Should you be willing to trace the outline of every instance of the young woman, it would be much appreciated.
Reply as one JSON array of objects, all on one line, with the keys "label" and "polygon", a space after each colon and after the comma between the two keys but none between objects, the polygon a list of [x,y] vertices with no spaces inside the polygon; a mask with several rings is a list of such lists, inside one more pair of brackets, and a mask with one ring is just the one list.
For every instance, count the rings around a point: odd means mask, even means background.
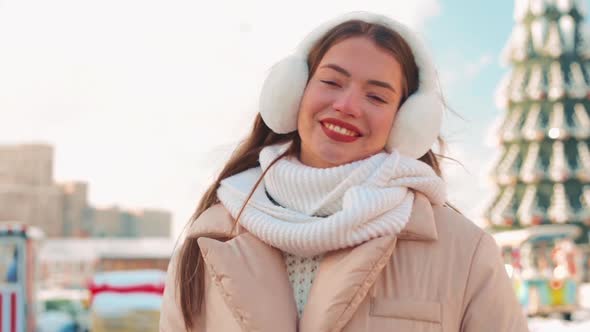
[{"label": "young woman", "polygon": [[493,239],[446,204],[446,195],[437,157],[431,150],[438,137],[444,108],[432,62],[419,40],[405,27],[387,17],[366,13],[353,13],[322,25],[300,44],[296,52],[273,66],[260,97],[260,112],[249,137],[238,148],[200,202],[188,228],[187,237],[170,264],[160,322],[160,331],[478,331],[527,331],[527,327]]}]

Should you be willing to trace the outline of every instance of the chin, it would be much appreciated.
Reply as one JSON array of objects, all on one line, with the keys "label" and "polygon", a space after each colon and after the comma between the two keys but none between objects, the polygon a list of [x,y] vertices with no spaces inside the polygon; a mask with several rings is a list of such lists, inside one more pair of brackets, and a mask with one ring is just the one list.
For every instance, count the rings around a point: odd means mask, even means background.
[{"label": "chin", "polygon": [[326,165],[332,165],[328,167],[333,167],[341,165],[346,164],[359,160],[364,159],[369,156],[361,153],[353,153],[349,147],[343,146],[336,148],[332,146],[321,148],[316,151],[317,154]]}]

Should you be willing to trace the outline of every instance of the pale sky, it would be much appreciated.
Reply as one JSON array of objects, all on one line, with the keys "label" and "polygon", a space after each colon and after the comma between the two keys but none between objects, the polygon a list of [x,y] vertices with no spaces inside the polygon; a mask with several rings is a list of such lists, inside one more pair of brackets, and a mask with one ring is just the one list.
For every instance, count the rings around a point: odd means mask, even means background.
[{"label": "pale sky", "polygon": [[[57,181],[79,180],[89,182],[89,202],[96,206],[118,205],[124,208],[150,207],[167,209],[174,213],[175,235],[191,214],[200,195],[220,168],[231,149],[249,130],[256,108],[257,95],[268,67],[292,50],[306,33],[325,20],[352,10],[369,10],[392,16],[432,38],[427,26],[432,21],[449,14],[440,0],[386,1],[349,1],[327,2],[302,0],[289,2],[271,1],[202,1],[74,0],[0,0],[0,143],[47,142],[55,146],[54,174]],[[451,156],[462,160],[468,169],[453,166],[448,169],[451,196],[459,207],[475,219],[474,204],[483,200],[481,170],[489,162],[480,158],[488,153],[483,148],[483,132],[480,140],[455,142],[451,147]],[[456,56],[461,50],[447,51],[441,47],[435,47],[435,55],[448,95],[459,100],[458,87],[476,79],[485,67],[496,66],[499,49],[483,49],[466,61]],[[492,97],[486,90],[485,97],[493,110]],[[470,151],[483,152],[474,158]]]}]

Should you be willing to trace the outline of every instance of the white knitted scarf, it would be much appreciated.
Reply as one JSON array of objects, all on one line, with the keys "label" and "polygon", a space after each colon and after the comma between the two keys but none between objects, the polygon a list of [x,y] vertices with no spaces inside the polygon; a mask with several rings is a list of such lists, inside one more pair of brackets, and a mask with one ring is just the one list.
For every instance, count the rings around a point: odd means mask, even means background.
[{"label": "white knitted scarf", "polygon": [[[260,185],[256,189],[240,217],[239,224],[266,243],[294,255],[308,257],[343,248],[354,246],[377,237],[399,233],[409,220],[414,198],[413,189],[422,193],[434,204],[443,204],[447,196],[443,180],[437,176],[430,166],[420,161],[402,156],[394,150],[392,154],[379,153],[366,159],[335,167],[323,169],[310,167],[291,157],[282,158],[269,169]],[[256,182],[269,165],[288,148],[289,144],[265,147],[259,155],[260,167],[252,168],[223,180],[217,192],[218,198],[235,219]]]}]

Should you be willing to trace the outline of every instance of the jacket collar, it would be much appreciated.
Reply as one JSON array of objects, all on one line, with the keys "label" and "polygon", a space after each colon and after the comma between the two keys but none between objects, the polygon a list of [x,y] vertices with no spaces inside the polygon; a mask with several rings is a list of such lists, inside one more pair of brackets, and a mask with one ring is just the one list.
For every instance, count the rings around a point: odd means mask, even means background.
[{"label": "jacket collar", "polygon": [[[190,236],[197,236],[209,272],[222,296],[244,331],[299,331],[303,332],[320,331],[338,331],[346,325],[361,304],[382,270],[388,263],[398,240],[424,241],[437,240],[437,235],[432,208],[427,198],[417,193],[410,219],[403,231],[397,236],[385,236],[368,241],[358,246],[327,253],[321,262],[297,330],[297,313],[292,291],[282,253],[278,250],[264,243],[250,233],[237,229],[232,234],[233,220],[224,208],[220,205],[215,206],[203,213],[197,222],[193,224],[189,231]],[[232,238],[224,242],[213,238]]]},{"label": "jacket collar", "polygon": [[288,276],[282,253],[278,250],[267,245],[250,233],[243,233],[225,242],[205,237],[198,238],[198,242],[209,274],[217,289],[221,294],[237,322],[243,331],[278,331],[295,332],[297,327],[297,311],[290,282]]},{"label": "jacket collar", "polygon": [[428,199],[420,194],[416,194],[410,219],[402,232],[396,236],[387,236],[374,239],[355,247],[328,253],[321,262],[317,275],[313,283],[300,323],[300,332],[325,331],[340,331],[352,317],[375,282],[383,268],[388,264],[395,249],[398,240],[430,241],[437,239],[437,235],[432,207]]},{"label": "jacket collar", "polygon": [[415,193],[415,197],[410,218],[404,229],[398,235],[399,240],[407,240],[430,241],[437,240],[438,238],[433,210],[430,202],[426,196],[420,193]]},{"label": "jacket collar", "polygon": [[250,233],[245,232],[225,242],[202,236],[198,241],[207,269],[217,289],[243,331],[262,331],[313,332],[338,331],[346,325],[371,288],[384,266],[386,266],[395,247],[396,240],[395,236],[377,238],[355,247],[331,252],[322,259],[301,319],[298,325],[296,308],[292,288],[288,276],[282,253],[277,249],[267,245]]},{"label": "jacket collar", "polygon": [[236,235],[242,231],[241,227],[235,223],[229,212],[220,203],[212,206],[203,212],[201,214],[194,222],[188,226],[187,237],[193,237],[198,238],[202,237],[219,238],[230,238]]},{"label": "jacket collar", "polygon": [[358,246],[328,253],[321,262],[300,321],[299,332],[315,332],[340,331],[353,316],[380,274],[381,270],[387,265],[394,250],[397,240],[395,236],[385,236],[368,241]]}]

